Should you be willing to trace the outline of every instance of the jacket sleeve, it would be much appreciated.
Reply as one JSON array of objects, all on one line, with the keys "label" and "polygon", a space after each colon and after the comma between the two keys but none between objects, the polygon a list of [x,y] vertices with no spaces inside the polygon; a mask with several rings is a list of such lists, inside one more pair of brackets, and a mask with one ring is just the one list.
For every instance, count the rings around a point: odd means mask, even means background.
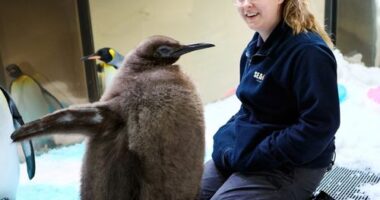
[{"label": "jacket sleeve", "polygon": [[217,168],[222,172],[227,173],[232,172],[232,168],[231,170],[229,163],[225,160],[226,151],[229,151],[234,144],[235,139],[234,134],[234,127],[233,126],[234,122],[239,116],[244,115],[244,110],[243,106],[241,106],[238,112],[234,115],[221,127],[219,129],[214,136],[213,150],[212,154],[212,158]]},{"label": "jacket sleeve", "polygon": [[[241,147],[236,147],[239,140],[239,132],[235,133],[236,141],[233,148],[227,147],[221,150],[222,154],[220,160],[224,160],[233,171],[251,171],[276,168],[286,163],[296,166],[310,162],[323,152],[334,139],[335,135],[340,123],[340,118],[339,101],[337,87],[336,61],[331,51],[326,47],[309,45],[301,50],[295,60],[294,71],[291,72],[290,85],[297,101],[297,106],[299,114],[298,122],[284,129],[272,132],[262,140],[253,142],[250,147]],[[244,152],[240,149],[244,148]]]},{"label": "jacket sleeve", "polygon": [[[226,151],[231,149],[231,146],[233,146],[233,141],[235,140],[233,132],[233,124],[235,119],[240,116],[244,113],[244,109],[242,105],[238,112],[234,115],[221,127],[218,130],[214,136],[213,150],[212,154],[212,158],[217,168],[222,172],[231,172],[231,168],[225,160],[225,153]],[[243,52],[240,59],[240,69],[239,80],[241,80],[245,70],[247,63],[248,55],[247,51],[251,48],[252,44],[252,40]]]}]

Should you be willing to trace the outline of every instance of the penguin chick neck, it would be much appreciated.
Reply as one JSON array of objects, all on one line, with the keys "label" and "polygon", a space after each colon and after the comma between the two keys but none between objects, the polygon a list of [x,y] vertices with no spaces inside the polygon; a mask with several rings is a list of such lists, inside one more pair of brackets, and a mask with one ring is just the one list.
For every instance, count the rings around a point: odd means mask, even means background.
[{"label": "penguin chick neck", "polygon": [[198,50],[215,46],[211,44],[201,43],[189,45],[182,45],[177,41],[171,38],[164,36],[156,35],[148,38],[139,44],[135,50],[128,54],[126,59],[125,66],[135,71],[142,71],[151,69],[155,68],[159,66],[171,66],[179,59],[181,55],[197,50]]}]

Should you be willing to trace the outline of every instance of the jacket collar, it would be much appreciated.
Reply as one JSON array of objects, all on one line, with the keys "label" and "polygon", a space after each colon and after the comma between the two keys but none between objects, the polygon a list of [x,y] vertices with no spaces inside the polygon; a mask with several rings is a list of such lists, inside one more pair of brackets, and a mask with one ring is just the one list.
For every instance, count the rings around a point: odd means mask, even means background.
[{"label": "jacket collar", "polygon": [[246,56],[249,57],[253,56],[254,57],[259,56],[259,57],[271,55],[270,54],[283,42],[283,38],[287,36],[285,35],[292,34],[292,30],[285,22],[281,21],[275,28],[269,36],[267,40],[264,42],[258,32],[255,33],[252,40],[248,45],[248,46],[246,50]]}]

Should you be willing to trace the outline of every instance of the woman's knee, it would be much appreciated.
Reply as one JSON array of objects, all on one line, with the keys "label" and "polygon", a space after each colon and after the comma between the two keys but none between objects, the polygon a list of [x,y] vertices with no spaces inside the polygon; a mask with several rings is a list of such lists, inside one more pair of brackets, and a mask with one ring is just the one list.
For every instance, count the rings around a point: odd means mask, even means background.
[{"label": "woman's knee", "polygon": [[201,200],[207,200],[211,198],[215,193],[224,183],[226,179],[219,171],[215,166],[214,161],[210,160],[205,163],[201,183],[200,193],[198,199]]}]

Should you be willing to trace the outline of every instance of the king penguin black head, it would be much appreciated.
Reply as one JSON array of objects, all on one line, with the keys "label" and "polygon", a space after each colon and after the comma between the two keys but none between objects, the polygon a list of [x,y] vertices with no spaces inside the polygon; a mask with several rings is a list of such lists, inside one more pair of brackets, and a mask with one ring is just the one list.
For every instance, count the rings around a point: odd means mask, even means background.
[{"label": "king penguin black head", "polygon": [[22,72],[18,65],[14,64],[11,64],[7,66],[6,69],[7,72],[10,77],[15,79],[21,76],[22,75],[24,74]]},{"label": "king penguin black head", "polygon": [[161,36],[155,35],[157,36],[152,36],[148,38],[139,44],[137,48],[132,52],[127,60],[127,63],[130,63],[144,65],[168,65],[172,64],[178,60],[182,55],[193,51],[211,47],[215,46],[212,44],[204,43],[200,43],[188,45],[182,45],[177,41],[171,38],[165,36]]},{"label": "king penguin black head", "polygon": [[84,60],[100,60],[106,63],[109,63],[114,57],[115,53],[112,53],[115,51],[111,48],[106,47],[98,50],[94,53],[90,55],[82,57],[81,59]]}]

